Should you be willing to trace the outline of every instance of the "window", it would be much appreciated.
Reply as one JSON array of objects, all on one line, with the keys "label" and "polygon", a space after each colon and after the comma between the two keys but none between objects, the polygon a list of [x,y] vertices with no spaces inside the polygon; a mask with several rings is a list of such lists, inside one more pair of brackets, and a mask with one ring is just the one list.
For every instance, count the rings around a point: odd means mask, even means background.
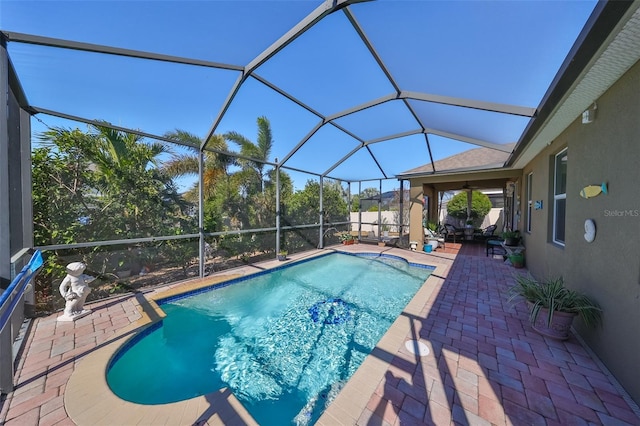
[{"label": "window", "polygon": [[554,201],[553,224],[553,242],[557,243],[564,246],[565,240],[565,227],[566,205],[567,162],[567,148],[555,156],[554,169]]},{"label": "window", "polygon": [[529,173],[527,176],[526,189],[527,210],[526,223],[526,231],[530,233],[531,231],[531,217],[533,208],[532,191],[532,187],[533,173]]}]

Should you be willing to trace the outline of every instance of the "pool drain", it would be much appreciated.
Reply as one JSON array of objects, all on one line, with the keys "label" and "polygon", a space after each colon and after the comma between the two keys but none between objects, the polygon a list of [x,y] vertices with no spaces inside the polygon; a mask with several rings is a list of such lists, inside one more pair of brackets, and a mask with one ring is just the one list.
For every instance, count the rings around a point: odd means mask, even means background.
[{"label": "pool drain", "polygon": [[314,322],[322,321],[323,324],[341,324],[351,320],[351,310],[346,302],[338,298],[332,298],[322,301],[316,302],[309,310],[311,317]]},{"label": "pool drain", "polygon": [[430,351],[427,345],[422,342],[415,340],[409,340],[405,342],[405,348],[411,353],[415,355],[424,356],[429,355]]}]

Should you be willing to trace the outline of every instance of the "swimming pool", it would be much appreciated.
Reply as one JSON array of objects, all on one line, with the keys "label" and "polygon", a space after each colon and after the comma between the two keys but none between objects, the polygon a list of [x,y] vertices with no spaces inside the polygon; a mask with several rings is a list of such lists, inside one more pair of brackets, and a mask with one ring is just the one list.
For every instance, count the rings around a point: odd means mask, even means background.
[{"label": "swimming pool", "polygon": [[228,386],[260,424],[313,423],[375,345],[429,275],[432,268],[410,264],[399,258],[381,255],[358,256],[341,254],[332,254],[245,279],[232,281],[230,285],[193,295],[182,295],[159,301],[167,317],[133,339],[115,355],[108,369],[107,380],[114,393],[125,400],[143,404],[159,404],[192,398]]}]

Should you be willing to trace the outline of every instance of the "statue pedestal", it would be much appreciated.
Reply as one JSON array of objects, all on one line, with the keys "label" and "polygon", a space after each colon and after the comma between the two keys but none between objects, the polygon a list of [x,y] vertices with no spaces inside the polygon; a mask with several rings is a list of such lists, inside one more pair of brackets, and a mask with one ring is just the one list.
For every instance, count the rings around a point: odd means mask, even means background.
[{"label": "statue pedestal", "polygon": [[65,322],[74,321],[78,319],[88,315],[92,313],[92,309],[88,309],[86,310],[79,311],[71,314],[70,315],[65,313],[57,318],[57,321]]}]

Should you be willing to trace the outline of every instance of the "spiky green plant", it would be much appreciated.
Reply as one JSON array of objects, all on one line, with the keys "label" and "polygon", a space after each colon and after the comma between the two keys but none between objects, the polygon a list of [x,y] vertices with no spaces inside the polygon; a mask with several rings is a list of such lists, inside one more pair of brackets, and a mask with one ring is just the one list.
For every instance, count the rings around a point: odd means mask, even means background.
[{"label": "spiky green plant", "polygon": [[519,297],[522,297],[531,304],[530,319],[534,324],[542,308],[548,308],[548,314],[547,323],[551,324],[552,319],[555,312],[575,313],[581,318],[588,327],[597,327],[602,321],[602,311],[599,305],[587,296],[576,291],[566,288],[562,277],[554,279],[548,279],[542,282],[536,281],[533,277],[520,275],[516,277],[516,283],[509,289],[509,303],[516,302]]}]

